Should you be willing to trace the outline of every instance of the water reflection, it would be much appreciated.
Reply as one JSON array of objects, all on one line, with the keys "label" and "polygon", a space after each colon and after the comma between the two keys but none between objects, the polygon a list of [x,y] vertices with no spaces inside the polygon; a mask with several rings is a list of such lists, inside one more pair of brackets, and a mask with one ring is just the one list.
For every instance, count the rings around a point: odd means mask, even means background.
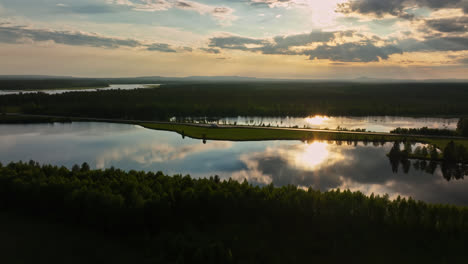
[{"label": "water reflection", "polygon": [[364,193],[389,194],[391,198],[399,195],[432,202],[468,205],[467,181],[462,180],[467,173],[467,167],[410,160],[402,162],[389,161],[387,155],[394,144],[379,142],[312,142],[288,141],[246,142],[207,141],[205,145],[199,140],[183,138],[176,133],[149,130],[137,126],[120,124],[90,123],[83,122],[66,124],[0,125],[0,161],[4,163],[21,160],[26,161],[32,159],[42,163],[48,163],[70,167],[74,164],[88,162],[93,168],[106,168],[112,166],[126,170],[162,171],[168,174],[189,174],[195,177],[204,177],[218,175],[223,179],[233,178],[239,180],[248,179],[251,183],[260,185],[272,183],[277,186],[292,184],[304,187],[311,187],[325,191],[336,188],[358,190]]},{"label": "water reflection", "polygon": [[203,123],[231,124],[242,125],[293,127],[319,129],[347,129],[349,130],[364,129],[368,131],[383,132],[389,132],[399,127],[404,128],[421,128],[423,127],[455,130],[457,125],[458,119],[454,118],[424,118],[402,117],[378,116],[356,117],[336,117],[320,116],[318,115],[304,118],[296,117],[237,117],[215,118],[173,118],[172,121]]},{"label": "water reflection", "polygon": [[0,90],[0,95],[20,94],[21,93],[25,94],[34,93],[40,93],[38,92],[49,94],[61,94],[69,92],[93,92],[111,90],[118,90],[116,89],[125,90],[129,90],[149,88],[153,88],[159,86],[159,84],[113,84],[108,87],[98,88],[87,88],[67,89],[63,89],[41,90],[30,90],[24,91],[4,90]]}]

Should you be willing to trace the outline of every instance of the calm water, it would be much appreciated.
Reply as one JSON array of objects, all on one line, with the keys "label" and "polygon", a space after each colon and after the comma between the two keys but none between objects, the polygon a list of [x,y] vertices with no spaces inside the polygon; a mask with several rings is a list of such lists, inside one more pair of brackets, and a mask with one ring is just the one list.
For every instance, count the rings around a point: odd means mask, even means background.
[{"label": "calm water", "polygon": [[231,177],[238,180],[248,179],[251,183],[263,185],[273,183],[277,186],[292,184],[319,189],[324,191],[337,188],[344,189],[359,190],[367,194],[373,193],[380,194],[388,193],[392,198],[398,195],[409,196],[430,202],[468,205],[468,181],[453,178],[449,181],[443,177],[440,167],[431,167],[426,164],[411,164],[407,166],[400,165],[395,174],[386,155],[391,148],[391,144],[379,145],[357,143],[339,145],[331,142],[270,141],[260,142],[243,142],[209,141],[204,145],[201,141],[182,137],[176,133],[150,130],[138,126],[118,124],[83,122],[84,123],[16,125],[0,125],[0,162],[5,163],[22,160],[27,161],[31,159],[41,162],[70,167],[77,163],[87,162],[94,168],[114,167],[129,170],[163,171],[168,174],[190,174],[194,177],[203,177],[218,175],[225,180]]},{"label": "calm water", "polygon": [[29,91],[4,91],[0,90],[0,96],[3,95],[15,94],[24,93],[36,93],[40,92],[48,94],[60,94],[68,92],[92,92],[110,90],[115,90],[119,89],[124,90],[132,90],[137,89],[152,88],[160,84],[113,84],[115,85],[110,85],[109,87],[93,89],[62,89],[64,90],[57,89],[51,90]]},{"label": "calm water", "polygon": [[389,132],[394,129],[399,127],[406,128],[419,128],[424,127],[455,130],[457,125],[458,119],[454,118],[424,118],[402,117],[377,116],[361,117],[338,117],[316,116],[306,118],[288,117],[283,118],[279,117],[245,117],[223,118],[214,120],[210,120],[203,118],[185,118],[181,120],[172,119],[172,121],[183,121],[199,123],[213,123],[226,124],[249,125],[258,125],[288,127],[298,126],[300,128],[329,129],[345,128],[348,129],[366,129],[367,131],[382,132]]}]

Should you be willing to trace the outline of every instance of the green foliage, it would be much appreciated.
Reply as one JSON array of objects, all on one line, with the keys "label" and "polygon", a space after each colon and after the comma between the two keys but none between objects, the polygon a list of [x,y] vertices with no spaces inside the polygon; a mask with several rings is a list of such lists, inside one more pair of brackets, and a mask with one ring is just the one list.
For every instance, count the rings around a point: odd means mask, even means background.
[{"label": "green foliage", "polygon": [[401,128],[399,127],[389,132],[395,134],[416,135],[425,135],[446,136],[458,136],[460,135],[456,131],[445,129],[432,129],[427,127],[419,128],[409,128],[411,129],[405,128]]},{"label": "green foliage", "polygon": [[66,168],[47,165],[41,166],[35,162],[23,163],[19,162],[0,167],[0,208],[25,212],[36,216],[51,217],[75,225],[85,227],[123,239],[133,236],[132,241],[139,241],[158,262],[173,263],[307,263],[311,258],[328,262],[332,259],[350,260],[350,256],[371,260],[375,257],[391,260],[400,257],[404,260],[414,254],[433,261],[441,261],[453,257],[467,257],[464,247],[468,231],[468,208],[443,205],[434,205],[399,197],[394,201],[385,196],[366,196],[359,192],[339,191],[320,192],[311,189],[303,190],[293,186],[277,188],[272,185],[261,187],[231,180],[223,181],[217,176],[206,179],[193,179],[188,176],[166,176],[162,173],[124,171],[112,168],[104,170],[87,170],[86,165],[74,167],[71,171]]}]

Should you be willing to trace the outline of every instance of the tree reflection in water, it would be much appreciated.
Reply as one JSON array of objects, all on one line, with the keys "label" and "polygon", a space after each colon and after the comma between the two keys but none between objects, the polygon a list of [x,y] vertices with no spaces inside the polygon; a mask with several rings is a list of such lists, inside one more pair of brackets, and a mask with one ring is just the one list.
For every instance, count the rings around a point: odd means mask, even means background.
[{"label": "tree reflection in water", "polygon": [[405,174],[408,174],[412,167],[415,171],[421,171],[430,174],[434,174],[438,167],[440,166],[443,176],[447,181],[464,179],[465,176],[468,176],[468,164],[454,161],[449,161],[445,160],[439,161],[420,159],[410,159],[407,146],[404,151],[400,149],[400,142],[395,142],[388,156],[392,169],[393,173],[397,174],[401,166],[401,168]]}]

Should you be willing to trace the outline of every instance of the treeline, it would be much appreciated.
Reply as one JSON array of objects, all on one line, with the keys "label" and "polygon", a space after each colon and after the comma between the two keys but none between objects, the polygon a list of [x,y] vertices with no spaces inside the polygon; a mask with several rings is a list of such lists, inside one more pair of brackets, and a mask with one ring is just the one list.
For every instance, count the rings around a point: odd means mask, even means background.
[{"label": "treeline", "polygon": [[401,128],[399,127],[389,132],[394,134],[415,135],[426,135],[447,136],[460,136],[460,135],[457,131],[453,130],[443,129],[434,129],[426,127],[420,128]]},{"label": "treeline", "polygon": [[127,172],[117,169],[93,170],[86,164],[70,169],[48,165],[41,166],[33,161],[26,163],[11,163],[5,166],[0,165],[0,209],[26,213],[31,217],[44,217],[104,233],[117,239],[129,239],[135,243],[139,243],[153,263],[304,263],[312,260],[320,262],[350,261],[371,262],[378,258],[392,263],[397,260],[412,260],[435,262],[445,262],[452,259],[466,259],[467,253],[465,247],[468,230],[468,208],[444,205],[435,205],[399,197],[394,201],[385,196],[366,196],[359,192],[339,191],[322,192],[310,189],[305,190],[292,186],[277,188],[272,185],[261,187],[231,180],[223,181],[217,176],[206,179],[193,179],[188,176],[167,176],[161,173],[131,171]]},{"label": "treeline", "polygon": [[291,116],[304,117],[312,115],[355,116],[383,115],[394,116],[457,116],[468,115],[468,84],[368,84],[336,83],[260,83],[217,83],[167,84],[155,89],[144,89],[128,91],[101,91],[93,93],[77,92],[57,95],[31,94],[0,96],[0,105],[3,112],[13,110],[33,114],[68,115],[72,116],[156,120],[168,120],[172,117],[213,117],[246,116]]},{"label": "treeline", "polygon": [[429,147],[423,146],[424,147],[418,146],[413,151],[411,142],[403,142],[404,149],[401,149],[402,142],[395,142],[388,155],[388,157],[394,173],[398,173],[400,164],[405,174],[409,172],[411,168],[411,163],[410,159],[417,160],[413,162],[413,169],[424,171],[433,175],[439,164],[444,178],[449,181],[453,179],[462,179],[468,175],[468,151],[464,145],[456,144],[451,140],[446,146],[440,154],[435,145],[430,145]]},{"label": "treeline", "polygon": [[23,124],[44,123],[53,123],[57,122],[64,123],[68,123],[74,121],[70,118],[66,118],[46,117],[32,117],[16,115],[6,115],[0,114],[0,124]]},{"label": "treeline", "polygon": [[394,142],[393,146],[390,151],[388,155],[399,159],[403,159],[414,158],[431,160],[436,161],[442,161],[464,163],[468,163],[468,150],[464,145],[460,144],[455,144],[454,141],[450,141],[445,147],[440,155],[436,146],[432,145],[428,147],[424,146],[423,147],[419,146],[412,150],[412,142],[403,142],[404,149],[401,149],[401,142]]},{"label": "treeline", "polygon": [[0,79],[0,90],[43,90],[52,89],[69,88],[92,87],[108,87],[109,83],[103,80],[91,79],[40,79],[42,80],[26,79],[19,80],[11,79]]},{"label": "treeline", "polygon": [[426,127],[420,128],[403,128],[399,127],[389,132],[394,134],[413,135],[425,135],[448,136],[459,136],[468,137],[468,118],[460,118],[457,124],[457,129],[455,130],[443,129],[434,129]]}]

